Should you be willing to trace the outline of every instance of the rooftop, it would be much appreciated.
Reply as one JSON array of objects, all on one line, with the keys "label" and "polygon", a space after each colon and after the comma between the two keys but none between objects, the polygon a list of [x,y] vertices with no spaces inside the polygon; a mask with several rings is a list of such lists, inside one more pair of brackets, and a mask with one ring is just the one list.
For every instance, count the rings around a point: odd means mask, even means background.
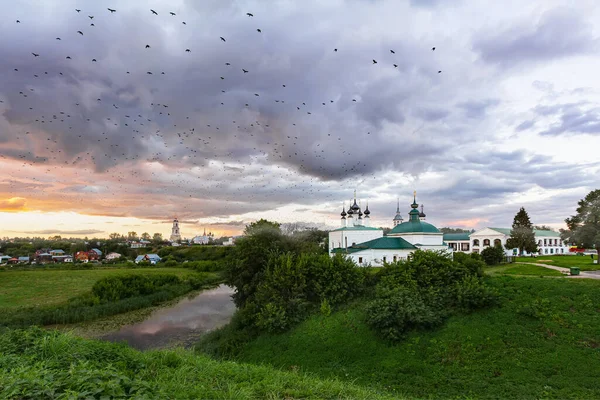
[{"label": "rooftop", "polygon": [[[407,241],[399,237],[393,237],[385,236],[380,238],[375,239],[348,247],[347,252],[349,253],[354,253],[360,251],[371,249],[382,249],[415,250],[418,248]],[[346,253],[346,248],[336,248],[331,250],[334,253]]]}]

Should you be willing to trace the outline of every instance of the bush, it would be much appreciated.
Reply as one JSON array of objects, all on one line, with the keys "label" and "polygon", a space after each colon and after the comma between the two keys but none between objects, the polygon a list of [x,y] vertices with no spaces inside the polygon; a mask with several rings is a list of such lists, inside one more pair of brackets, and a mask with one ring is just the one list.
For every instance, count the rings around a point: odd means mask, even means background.
[{"label": "bush", "polygon": [[481,256],[487,265],[496,265],[500,263],[504,260],[504,256],[505,254],[502,246],[499,245],[491,247],[491,246],[486,248],[481,252]]},{"label": "bush", "polygon": [[419,328],[430,328],[438,325],[443,322],[443,316],[440,310],[435,310],[430,306],[426,302],[418,292],[405,287],[401,287],[389,288],[384,286],[379,288],[377,292],[377,299],[369,303],[366,309],[367,319],[367,323],[379,333],[385,340],[396,341],[402,338],[406,331]]},{"label": "bush", "polygon": [[483,262],[477,258],[457,253],[453,260],[446,254],[417,250],[409,261],[403,261],[386,265],[380,273],[380,281],[376,288],[375,300],[369,303],[367,309],[367,323],[381,336],[391,341],[399,340],[407,330],[433,327],[442,323],[446,317],[454,312],[466,312],[495,304],[497,297],[496,293],[485,285],[482,279]]},{"label": "bush", "polygon": [[127,275],[106,277],[97,281],[93,286],[91,292],[95,296],[103,302],[114,301],[137,296],[150,294],[156,291],[160,288],[169,285],[173,285],[182,283],[182,281],[177,275],[161,274],[155,275]]}]

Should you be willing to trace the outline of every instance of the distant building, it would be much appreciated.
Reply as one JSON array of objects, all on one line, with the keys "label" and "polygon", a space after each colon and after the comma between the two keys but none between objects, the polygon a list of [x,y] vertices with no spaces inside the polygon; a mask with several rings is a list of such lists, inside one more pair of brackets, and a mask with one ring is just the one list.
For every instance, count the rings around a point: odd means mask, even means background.
[{"label": "distant building", "polygon": [[108,254],[107,254],[105,258],[107,260],[111,261],[117,259],[119,259],[122,255],[120,253],[112,252]]},{"label": "distant building", "polygon": [[30,257],[28,256],[21,256],[23,257],[18,257],[18,262],[21,264],[30,263]]},{"label": "distant building", "polygon": [[191,239],[191,243],[194,244],[208,244],[212,239],[213,241],[214,236],[212,232],[209,232],[207,235],[205,228],[204,231],[203,235],[198,235]]},{"label": "distant building", "polygon": [[135,259],[135,263],[138,264],[138,263],[143,261],[147,261],[154,265],[155,264],[161,261],[161,258],[156,254],[146,254],[144,255],[140,255]]},{"label": "distant building", "polygon": [[181,236],[179,226],[179,222],[177,216],[173,221],[172,232],[170,237],[170,241],[173,242],[175,242],[181,240]]}]

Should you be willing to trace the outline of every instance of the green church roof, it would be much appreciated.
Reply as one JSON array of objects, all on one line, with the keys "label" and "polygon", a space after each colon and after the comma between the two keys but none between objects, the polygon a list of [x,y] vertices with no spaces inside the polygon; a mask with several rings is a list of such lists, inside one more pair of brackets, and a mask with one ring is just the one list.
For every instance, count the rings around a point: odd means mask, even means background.
[{"label": "green church roof", "polygon": [[464,233],[445,233],[443,236],[443,240],[446,241],[466,241],[470,240],[470,233],[466,232]]},{"label": "green church roof", "polygon": [[350,226],[346,227],[343,227],[332,230],[332,232],[341,231],[367,231],[365,230],[373,231],[382,230],[379,228],[370,227],[362,226]]},{"label": "green church roof", "polygon": [[423,221],[413,219],[406,222],[397,225],[390,231],[388,235],[407,233],[440,233],[440,231],[433,225]]},{"label": "green church roof", "polygon": [[[393,237],[385,236],[380,238],[375,239],[348,247],[348,253],[354,253],[360,251],[371,249],[400,250],[414,250],[419,249],[407,241],[399,237]],[[347,249],[343,248],[336,248],[332,249],[332,253],[345,253]]]}]

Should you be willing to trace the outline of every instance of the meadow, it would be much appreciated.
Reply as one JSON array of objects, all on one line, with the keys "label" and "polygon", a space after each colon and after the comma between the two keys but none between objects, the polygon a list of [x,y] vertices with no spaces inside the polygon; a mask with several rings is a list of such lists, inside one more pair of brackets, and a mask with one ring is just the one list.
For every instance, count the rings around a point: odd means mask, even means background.
[{"label": "meadow", "polygon": [[96,281],[105,277],[132,274],[142,274],[147,275],[168,273],[182,277],[195,273],[189,269],[179,268],[126,268],[120,269],[112,268],[104,269],[72,270],[39,270],[17,271],[0,271],[0,309],[14,308],[28,306],[44,306],[62,303],[73,297],[89,292]]},{"label": "meadow", "polygon": [[499,266],[490,267],[485,270],[486,274],[491,275],[512,275],[535,276],[564,276],[561,272],[549,268],[545,268],[540,266],[527,264],[517,263],[513,263],[509,264],[503,264]]},{"label": "meadow", "polygon": [[389,394],[365,388],[337,379],[324,379],[299,373],[295,371],[280,371],[269,367],[217,361],[184,350],[139,352],[124,345],[82,339],[66,334],[34,328],[24,330],[0,331],[0,399],[98,398],[189,399],[215,399],[296,398],[319,399],[377,399],[393,398]]},{"label": "meadow", "polygon": [[234,359],[238,361],[315,374],[322,378],[336,378],[400,396],[426,398],[600,398],[600,365],[598,361],[600,344],[600,282],[593,280],[552,279],[536,277],[494,276],[485,280],[500,293],[500,306],[463,315],[452,316],[442,327],[432,330],[412,331],[399,344],[392,345],[379,339],[365,322],[365,300],[358,300],[341,308],[329,316],[316,314],[289,331],[281,334],[263,334],[246,344]]},{"label": "meadow", "polygon": [[[541,255],[535,258],[529,257],[517,257],[515,261],[518,262],[523,262],[545,264],[566,268],[575,267],[579,267],[581,271],[600,270],[600,265],[592,263],[592,258],[588,255],[579,256],[577,255]],[[594,262],[598,257],[594,254]]]}]

